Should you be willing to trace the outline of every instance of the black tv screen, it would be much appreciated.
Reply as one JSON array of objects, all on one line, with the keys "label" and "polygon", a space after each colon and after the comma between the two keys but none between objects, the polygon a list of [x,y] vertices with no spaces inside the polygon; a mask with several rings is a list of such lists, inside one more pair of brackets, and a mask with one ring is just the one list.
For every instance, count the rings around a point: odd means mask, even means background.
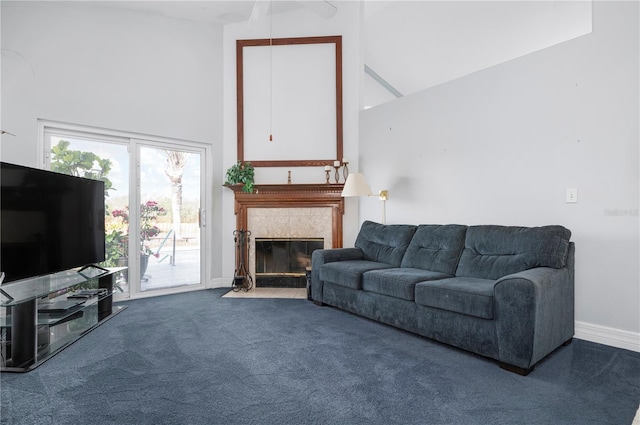
[{"label": "black tv screen", "polygon": [[49,274],[103,261],[105,257],[105,219],[104,182],[44,170],[0,162],[0,271],[5,273],[5,283],[19,279]]}]

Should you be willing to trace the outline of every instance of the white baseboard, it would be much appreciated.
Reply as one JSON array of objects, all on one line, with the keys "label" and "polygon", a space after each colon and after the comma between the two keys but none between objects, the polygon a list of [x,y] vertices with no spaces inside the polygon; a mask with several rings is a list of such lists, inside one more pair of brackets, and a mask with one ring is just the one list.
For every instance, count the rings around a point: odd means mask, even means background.
[{"label": "white baseboard", "polygon": [[576,338],[637,352],[640,352],[640,333],[631,332],[588,323],[575,321],[575,336]]},{"label": "white baseboard", "polygon": [[215,278],[210,280],[207,286],[208,289],[217,288],[222,288],[226,287],[231,288],[231,284],[233,280],[232,278]]}]

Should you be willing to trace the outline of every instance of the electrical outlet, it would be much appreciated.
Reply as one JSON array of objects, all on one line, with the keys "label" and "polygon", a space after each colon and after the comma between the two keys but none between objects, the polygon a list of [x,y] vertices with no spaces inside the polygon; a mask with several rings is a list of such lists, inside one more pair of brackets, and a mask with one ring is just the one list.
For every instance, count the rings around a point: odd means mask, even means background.
[{"label": "electrical outlet", "polygon": [[577,203],[578,201],[578,193],[577,188],[567,188],[566,191],[566,203]]}]

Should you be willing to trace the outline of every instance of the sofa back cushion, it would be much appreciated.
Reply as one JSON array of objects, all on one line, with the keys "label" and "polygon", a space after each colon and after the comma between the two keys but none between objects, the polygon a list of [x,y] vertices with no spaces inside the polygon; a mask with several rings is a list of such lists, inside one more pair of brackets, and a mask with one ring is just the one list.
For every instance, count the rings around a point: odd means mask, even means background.
[{"label": "sofa back cushion", "polygon": [[472,226],[467,229],[464,249],[455,276],[474,277],[488,279],[496,279],[514,273],[538,267],[564,268],[566,264],[571,232],[562,226],[524,227],[514,227],[488,225]]},{"label": "sofa back cushion", "polygon": [[416,226],[412,225],[385,225],[369,221],[365,221],[362,225],[355,242],[355,247],[360,248],[363,253],[363,259],[365,260],[385,263],[395,267],[399,267],[406,250],[416,230]]},{"label": "sofa back cushion", "polygon": [[403,267],[416,268],[454,275],[462,252],[464,247],[465,237],[467,226],[459,225],[419,225],[403,258],[401,265]]}]

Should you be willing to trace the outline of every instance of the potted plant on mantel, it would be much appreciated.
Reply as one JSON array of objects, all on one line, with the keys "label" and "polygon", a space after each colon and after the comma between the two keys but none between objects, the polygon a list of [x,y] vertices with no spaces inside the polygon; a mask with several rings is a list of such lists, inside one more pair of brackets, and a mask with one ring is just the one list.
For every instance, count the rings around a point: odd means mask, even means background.
[{"label": "potted plant on mantel", "polygon": [[250,162],[245,162],[239,161],[226,171],[226,178],[225,185],[237,185],[242,184],[243,186],[242,191],[248,193],[252,193],[254,189],[254,168]]}]

